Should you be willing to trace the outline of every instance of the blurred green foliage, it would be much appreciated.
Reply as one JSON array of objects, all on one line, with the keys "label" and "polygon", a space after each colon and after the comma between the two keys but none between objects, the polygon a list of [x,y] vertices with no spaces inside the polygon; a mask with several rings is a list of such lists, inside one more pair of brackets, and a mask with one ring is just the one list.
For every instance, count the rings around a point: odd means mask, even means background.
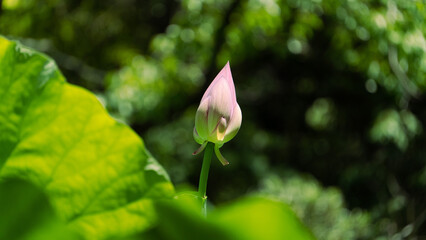
[{"label": "blurred green foliage", "polygon": [[[426,3],[421,0],[341,0],[205,0],[113,1],[3,0],[0,16],[0,33],[17,39],[52,56],[58,63],[69,81],[94,91],[115,117],[130,124],[146,141],[147,146],[165,167],[176,184],[196,184],[202,160],[190,155],[197,147],[191,136],[195,111],[203,92],[225,62],[230,59],[239,102],[243,113],[243,126],[236,138],[222,148],[231,163],[230,167],[222,168],[218,162],[213,162],[208,189],[209,198],[214,205],[253,191],[264,191],[294,205],[299,215],[320,239],[387,239],[420,238],[425,236],[426,196],[426,135],[423,130],[426,120],[424,93],[426,89],[426,23]],[[314,218],[307,223],[304,215],[311,212],[324,214],[323,218]],[[282,173],[283,169],[294,169],[294,177]],[[314,179],[297,176],[308,172]],[[331,229],[322,219],[338,227]],[[310,191],[316,192],[316,197],[309,196]],[[291,191],[290,187],[305,191]]]}]

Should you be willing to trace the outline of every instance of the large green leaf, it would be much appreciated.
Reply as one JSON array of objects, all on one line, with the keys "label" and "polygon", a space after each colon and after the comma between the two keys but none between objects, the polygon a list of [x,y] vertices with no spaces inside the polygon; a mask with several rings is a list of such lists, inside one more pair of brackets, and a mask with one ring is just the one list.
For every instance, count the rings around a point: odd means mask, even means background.
[{"label": "large green leaf", "polygon": [[113,120],[106,112],[94,95],[83,89],[67,83],[53,61],[47,57],[12,41],[0,37],[0,180],[15,178],[26,180],[44,190],[56,213],[72,227],[80,232],[88,239],[102,239],[122,236],[142,231],[150,227],[156,219],[153,203],[156,199],[167,198],[173,194],[173,187],[166,173],[145,148],[141,139],[128,127]]},{"label": "large green leaf", "polygon": [[266,240],[284,239],[299,240],[311,240],[315,239],[311,233],[299,220],[287,204],[273,200],[257,197],[249,197],[219,209],[212,217],[216,223],[220,224],[225,229],[232,233],[232,239],[251,240],[261,239]]},{"label": "large green leaf", "polygon": [[144,235],[144,239],[185,240],[196,240],[200,239],[207,240],[215,240],[219,239],[224,240],[279,240],[283,239],[294,240],[314,240],[315,238],[311,233],[299,220],[289,207],[283,203],[272,200],[259,197],[247,197],[230,204],[217,208],[208,214],[207,218],[201,215],[201,211],[195,211],[194,202],[192,204],[188,201],[178,203],[174,202],[160,202],[156,203],[157,210],[161,219],[156,227]]}]

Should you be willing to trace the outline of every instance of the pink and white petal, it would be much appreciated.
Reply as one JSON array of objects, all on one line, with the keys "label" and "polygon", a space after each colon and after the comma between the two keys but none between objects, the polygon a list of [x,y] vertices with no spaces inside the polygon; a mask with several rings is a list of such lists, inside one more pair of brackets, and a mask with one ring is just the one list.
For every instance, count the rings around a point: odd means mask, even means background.
[{"label": "pink and white petal", "polygon": [[225,136],[226,132],[227,125],[227,121],[223,116],[218,122],[217,126],[216,127],[210,135],[208,139],[208,141],[215,143],[222,142]]},{"label": "pink and white petal", "polygon": [[226,65],[225,65],[223,69],[225,72],[225,78],[229,87],[229,88],[231,91],[231,96],[234,102],[235,101],[236,103],[236,95],[235,88],[232,75],[229,60]]},{"label": "pink and white petal", "polygon": [[230,90],[224,78],[223,78],[218,82],[216,83],[210,94],[209,114],[208,119],[208,127],[209,133],[212,133],[218,123],[219,120],[223,117],[228,120],[230,119],[233,109],[233,103]]},{"label": "pink and white petal", "polygon": [[196,112],[195,121],[195,129],[196,129],[199,136],[203,139],[207,139],[208,136],[210,132],[208,130],[208,123],[209,107],[210,97],[208,97],[201,101],[201,102]]},{"label": "pink and white petal", "polygon": [[225,137],[223,141],[224,143],[229,141],[233,138],[235,137],[235,136],[238,132],[241,126],[242,120],[242,113],[238,103],[237,103],[234,108],[234,111],[230,121],[227,127]]},{"label": "pink and white petal", "polygon": [[193,137],[196,142],[200,144],[202,144],[208,139],[202,139],[204,138],[200,137],[195,127],[194,126],[193,133]]}]

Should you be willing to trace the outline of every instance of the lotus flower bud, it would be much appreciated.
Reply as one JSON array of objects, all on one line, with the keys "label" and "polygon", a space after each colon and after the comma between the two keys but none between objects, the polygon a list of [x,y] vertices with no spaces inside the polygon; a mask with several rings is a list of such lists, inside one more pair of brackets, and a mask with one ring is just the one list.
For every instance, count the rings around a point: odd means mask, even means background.
[{"label": "lotus flower bud", "polygon": [[219,148],[223,146],[223,144],[231,140],[237,133],[241,125],[242,119],[242,113],[236,99],[236,94],[229,63],[229,61],[214,79],[204,94],[196,113],[195,119],[194,138],[201,146],[193,155],[197,154],[203,150],[207,144],[207,142],[211,142],[215,144],[215,152],[219,160],[225,165],[228,163],[220,153]]}]

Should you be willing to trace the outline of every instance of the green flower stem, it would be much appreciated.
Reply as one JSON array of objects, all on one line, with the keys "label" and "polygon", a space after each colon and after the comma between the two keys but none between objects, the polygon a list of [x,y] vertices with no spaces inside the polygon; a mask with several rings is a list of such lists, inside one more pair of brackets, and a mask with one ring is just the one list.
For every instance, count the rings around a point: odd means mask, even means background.
[{"label": "green flower stem", "polygon": [[206,202],[207,198],[206,193],[209,170],[211,163],[212,153],[213,155],[214,144],[210,142],[208,142],[204,152],[204,156],[201,171],[199,183],[199,187],[198,192],[202,199],[203,212],[205,216],[206,214]]}]

